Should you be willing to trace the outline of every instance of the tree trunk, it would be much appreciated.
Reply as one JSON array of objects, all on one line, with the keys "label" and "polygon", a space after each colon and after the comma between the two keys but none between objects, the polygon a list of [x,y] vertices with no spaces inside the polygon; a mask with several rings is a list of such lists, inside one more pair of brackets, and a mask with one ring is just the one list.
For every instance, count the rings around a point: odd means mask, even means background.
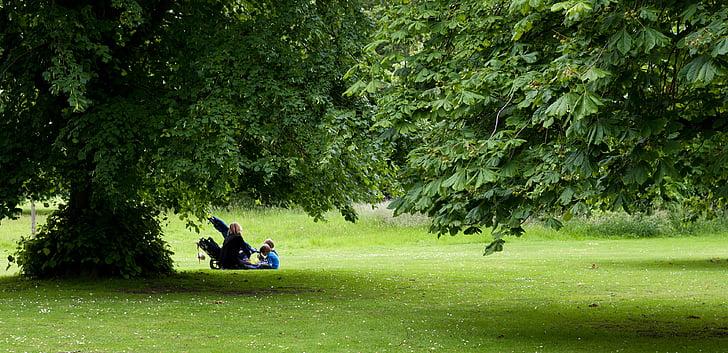
[{"label": "tree trunk", "polygon": [[34,237],[36,233],[36,210],[35,203],[32,199],[31,201],[31,233]]},{"label": "tree trunk", "polygon": [[69,199],[66,205],[62,205],[48,219],[46,226],[36,237],[24,240],[23,250],[19,252],[19,264],[24,274],[41,277],[66,276],[118,276],[131,277],[145,275],[167,274],[173,271],[171,256],[168,246],[161,238],[161,228],[156,218],[157,213],[154,208],[126,200],[111,203],[103,194],[93,191],[91,182],[87,178],[86,182],[71,184]]},{"label": "tree trunk", "polygon": [[81,182],[72,184],[70,192],[68,205],[69,211],[69,215],[71,219],[81,219],[84,211],[90,209],[91,205],[91,198],[92,194],[91,189],[91,183],[90,178],[86,178],[85,182]]}]

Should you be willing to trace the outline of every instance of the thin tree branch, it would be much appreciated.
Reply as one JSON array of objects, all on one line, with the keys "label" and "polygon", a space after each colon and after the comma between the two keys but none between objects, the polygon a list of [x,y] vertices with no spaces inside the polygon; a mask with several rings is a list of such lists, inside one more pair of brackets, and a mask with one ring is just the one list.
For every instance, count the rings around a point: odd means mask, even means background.
[{"label": "thin tree branch", "polygon": [[494,128],[489,138],[489,139],[493,137],[496,133],[499,122],[499,119],[501,114],[505,108],[509,105],[512,100],[515,93],[515,89],[512,89],[508,101],[500,109],[497,113],[495,121]]},{"label": "thin tree branch", "polygon": [[33,47],[22,53],[16,57],[3,68],[2,72],[0,72],[0,78],[4,77],[5,74],[19,59],[33,51],[39,48],[47,45],[49,43],[44,43]]}]

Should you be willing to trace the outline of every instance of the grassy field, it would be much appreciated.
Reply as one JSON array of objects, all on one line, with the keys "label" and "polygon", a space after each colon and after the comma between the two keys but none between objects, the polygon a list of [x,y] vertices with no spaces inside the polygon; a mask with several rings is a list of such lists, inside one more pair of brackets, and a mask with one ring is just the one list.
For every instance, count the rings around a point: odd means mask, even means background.
[{"label": "grassy field", "polygon": [[[256,244],[268,236],[276,240],[283,266],[279,271],[213,271],[196,259],[195,240],[201,236],[184,228],[181,221],[172,220],[165,227],[180,274],[162,279],[39,281],[16,277],[17,269],[0,262],[0,352],[350,352],[728,352],[728,233],[706,232],[691,236],[626,239],[594,235],[599,226],[579,224],[567,227],[566,232],[556,233],[533,226],[524,238],[509,240],[503,253],[487,257],[480,256],[490,235],[442,237],[427,234],[422,218],[391,219],[385,210],[365,210],[359,223],[350,225],[334,215],[325,223],[315,223],[301,212],[276,210],[220,212],[221,218],[242,222],[247,240]],[[29,232],[29,219],[25,214],[22,219],[0,223],[0,256],[10,254],[18,237]],[[201,234],[214,235],[212,226],[204,226]]]}]

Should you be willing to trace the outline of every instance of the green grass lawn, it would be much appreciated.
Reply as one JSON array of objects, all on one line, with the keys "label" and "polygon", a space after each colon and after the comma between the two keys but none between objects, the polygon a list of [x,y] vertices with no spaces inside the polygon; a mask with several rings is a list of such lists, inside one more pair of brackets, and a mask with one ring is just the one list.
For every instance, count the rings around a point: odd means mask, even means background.
[{"label": "green grass lawn", "polygon": [[[221,212],[222,218],[242,222],[246,239],[256,245],[268,236],[276,240],[283,267],[277,271],[213,271],[196,259],[195,239],[201,237],[173,219],[166,225],[167,235],[180,274],[162,279],[41,281],[18,278],[16,267],[4,272],[6,262],[0,262],[0,351],[15,352],[253,352],[728,352],[728,233],[717,233],[686,237],[639,239],[590,238],[582,233],[554,233],[534,226],[523,238],[509,240],[503,253],[486,257],[480,256],[490,235],[443,237],[428,234],[421,218],[390,219],[384,210],[365,211],[359,223],[350,225],[334,215],[325,223],[316,223],[298,211],[257,211]],[[17,221],[4,220],[0,227],[0,253],[5,259],[19,235],[29,233],[30,224],[26,214]],[[212,226],[203,226],[203,235],[213,235]]]}]

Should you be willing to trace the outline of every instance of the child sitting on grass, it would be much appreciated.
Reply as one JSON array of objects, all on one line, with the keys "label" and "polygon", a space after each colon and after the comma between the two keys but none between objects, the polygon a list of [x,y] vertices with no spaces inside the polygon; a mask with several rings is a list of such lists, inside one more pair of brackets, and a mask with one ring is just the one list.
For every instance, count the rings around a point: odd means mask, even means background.
[{"label": "child sitting on grass", "polygon": [[278,255],[277,251],[275,250],[275,246],[273,240],[269,238],[264,241],[264,244],[266,244],[270,247],[271,251],[277,255]]},{"label": "child sitting on grass", "polygon": [[265,257],[265,259],[258,263],[257,266],[258,269],[278,269],[280,262],[279,258],[276,252],[272,251],[270,245],[264,243],[259,250],[259,253]]}]

